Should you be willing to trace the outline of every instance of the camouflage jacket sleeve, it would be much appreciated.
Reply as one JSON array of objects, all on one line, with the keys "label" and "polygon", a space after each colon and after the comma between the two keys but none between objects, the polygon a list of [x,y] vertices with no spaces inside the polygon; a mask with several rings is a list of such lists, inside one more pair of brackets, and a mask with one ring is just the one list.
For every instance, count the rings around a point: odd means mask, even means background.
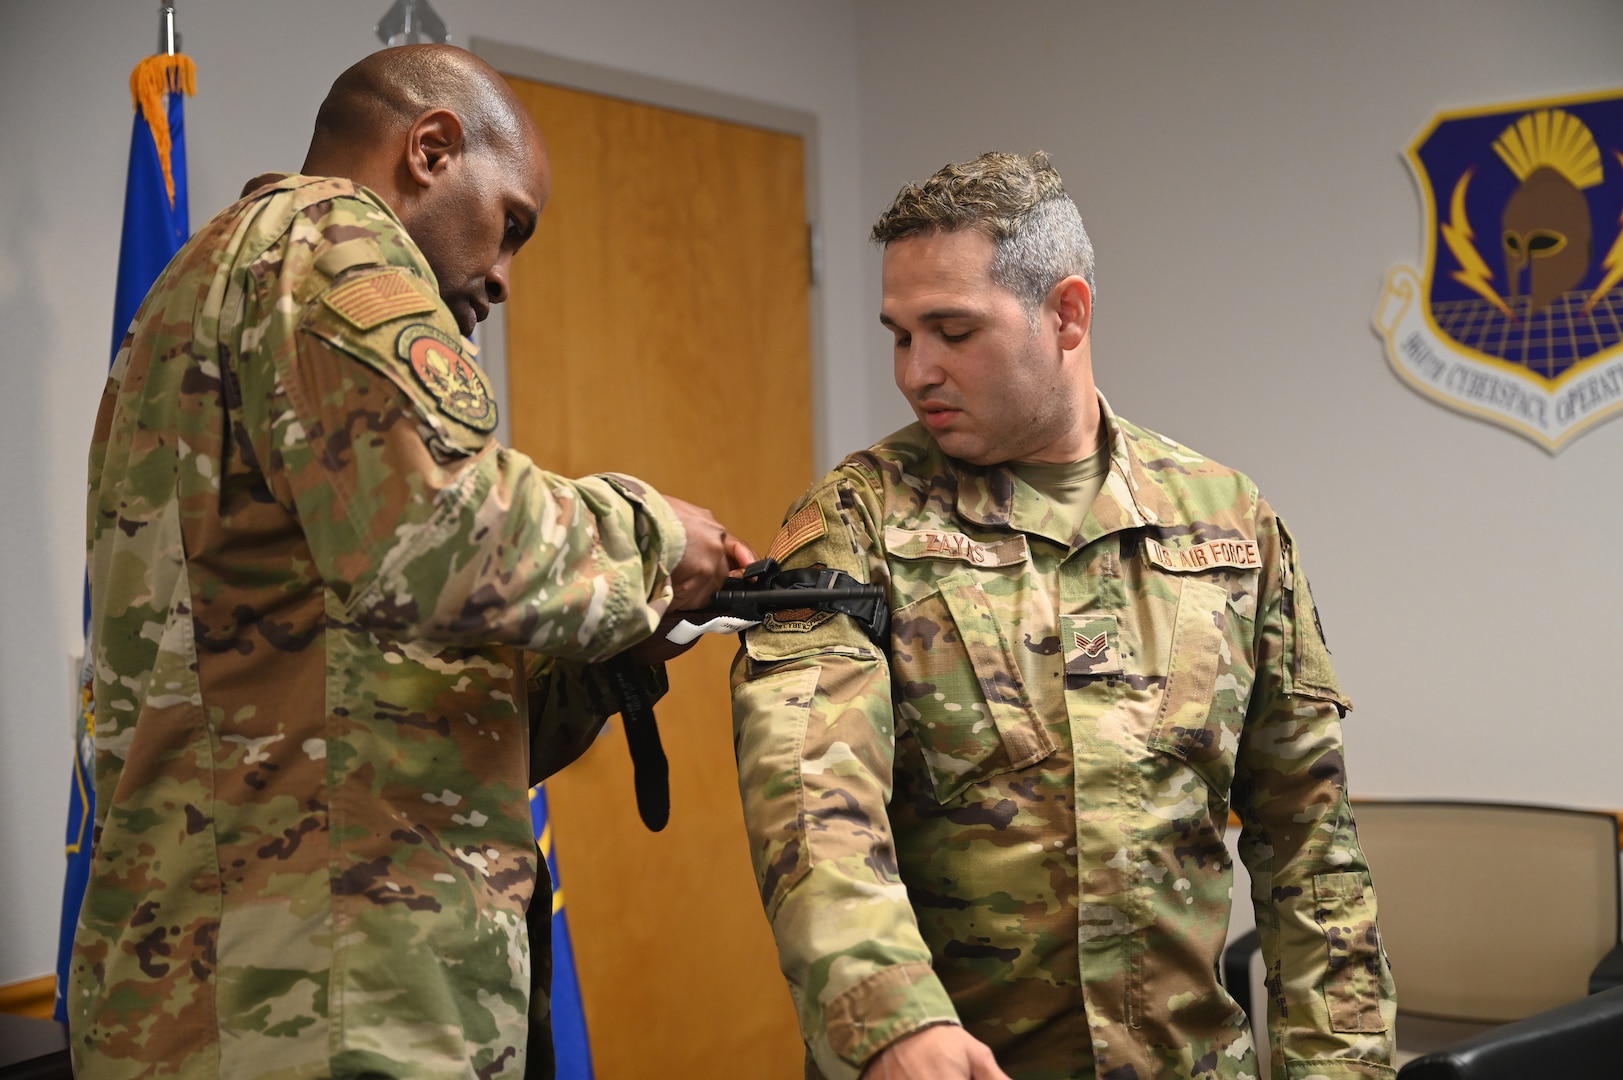
[{"label": "camouflage jacket sleeve", "polygon": [[1376,930],[1377,901],[1347,798],[1340,722],[1350,703],[1339,688],[1324,642],[1321,624],[1289,534],[1264,501],[1258,517],[1264,576],[1259,593],[1257,676],[1238,753],[1232,803],[1242,822],[1240,853],[1251,875],[1253,900],[1266,968],[1272,1076],[1279,1080],[1311,1077],[1332,1080],[1393,1076],[1396,998],[1392,976]]},{"label": "camouflage jacket sleeve", "polygon": [[[603,664],[587,664],[538,656],[530,667],[528,685],[530,725],[530,782],[532,786],[552,776],[581,756],[597,735],[606,718],[623,710],[618,690]],[[636,668],[642,692],[649,703],[657,702],[668,690],[668,680],[664,664]]]},{"label": "camouflage jacket sleeve", "polygon": [[[540,469],[526,456],[491,442],[496,406],[448,311],[423,280],[402,267],[366,265],[339,273],[288,332],[288,339],[247,352],[226,379],[243,421],[238,444],[257,459],[272,496],[298,517],[319,570],[341,608],[328,614],[377,632],[448,645],[508,643],[554,657],[590,662],[616,653],[651,633],[671,595],[668,577],[686,542],[679,522],[659,494],[628,477],[601,476],[572,481]],[[250,279],[242,302],[250,308],[276,305],[276,298],[258,295]]]},{"label": "camouflage jacket sleeve", "polygon": [[[827,1080],[848,1080],[888,1044],[929,1024],[958,1021],[954,1007],[935,972],[897,867],[886,808],[891,793],[895,739],[890,674],[885,656],[848,616],[784,611],[748,633],[733,670],[733,709],[742,801],[757,879],[808,1047]],[[788,568],[819,564],[846,571],[861,581],[885,584],[886,570],[872,489],[857,475],[838,474],[795,506],[773,552],[792,536],[799,545],[782,557]]]}]

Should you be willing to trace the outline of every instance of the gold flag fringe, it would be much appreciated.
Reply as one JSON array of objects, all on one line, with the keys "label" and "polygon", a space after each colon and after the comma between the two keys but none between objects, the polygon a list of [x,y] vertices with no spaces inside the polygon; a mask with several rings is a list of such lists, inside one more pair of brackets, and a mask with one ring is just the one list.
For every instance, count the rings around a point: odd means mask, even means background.
[{"label": "gold flag fringe", "polygon": [[166,98],[167,93],[182,92],[188,95],[195,95],[195,63],[189,56],[160,54],[144,58],[133,69],[130,80],[131,92],[135,107],[140,109],[152,132],[164,176],[167,193],[172,207],[176,196],[171,160],[172,140],[167,117]]}]

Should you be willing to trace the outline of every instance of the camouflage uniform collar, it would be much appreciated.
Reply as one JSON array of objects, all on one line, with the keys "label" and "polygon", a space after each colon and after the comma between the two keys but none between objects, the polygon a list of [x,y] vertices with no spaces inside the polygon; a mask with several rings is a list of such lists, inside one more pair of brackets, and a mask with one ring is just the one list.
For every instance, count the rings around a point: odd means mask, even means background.
[{"label": "camouflage uniform collar", "polygon": [[[1110,440],[1111,450],[1111,473],[1094,506],[1092,515],[1108,525],[1101,533],[1158,524],[1166,516],[1157,512],[1156,505],[1170,508],[1171,502],[1165,497],[1158,479],[1138,451],[1137,428],[1116,416],[1102,393],[1098,393],[1103,424]],[[1111,517],[1105,515],[1113,510]]]},{"label": "camouflage uniform collar", "polygon": [[429,262],[391,206],[373,190],[349,178],[313,176],[298,174],[287,174],[273,186],[264,190],[271,192],[318,188],[314,194],[321,198],[340,196],[352,196],[370,204],[398,228],[405,245],[416,257],[416,268],[437,295],[439,288],[437,278]]},{"label": "camouflage uniform collar", "polygon": [[1075,549],[1109,533],[1156,523],[1160,516],[1140,503],[1139,492],[1159,490],[1152,472],[1140,459],[1122,421],[1116,417],[1101,392],[1099,396],[1102,427],[1110,446],[1110,471],[1079,535],[1054,512],[1046,499],[1005,465],[977,466],[943,455],[957,482],[956,513],[962,520],[978,525],[1032,534]]},{"label": "camouflage uniform collar", "polygon": [[401,220],[389,204],[373,190],[349,178],[316,176],[301,174],[285,174],[272,190],[291,190],[320,185],[332,185],[334,194],[349,194],[369,202],[405,233],[405,228]]},{"label": "camouflage uniform collar", "polygon": [[404,224],[389,204],[373,190],[348,178],[316,176],[294,173],[267,172],[247,182],[252,186],[243,192],[243,196],[256,195],[263,197],[282,192],[324,186],[328,189],[319,193],[323,197],[346,195],[357,197],[369,203],[383,214],[405,234]]}]

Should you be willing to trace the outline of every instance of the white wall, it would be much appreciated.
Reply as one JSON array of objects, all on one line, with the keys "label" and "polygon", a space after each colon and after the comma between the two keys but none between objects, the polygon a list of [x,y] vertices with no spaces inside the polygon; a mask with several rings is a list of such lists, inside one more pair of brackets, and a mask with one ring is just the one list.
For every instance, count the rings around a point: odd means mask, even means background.
[{"label": "white wall", "polygon": [[[157,41],[156,2],[98,0],[0,1],[0,97],[14,109],[0,157],[0,368],[0,437],[8,466],[0,475],[0,758],[0,985],[46,973],[54,962],[62,867],[61,843],[71,758],[68,656],[78,648],[86,450],[108,359],[118,232],[130,129],[128,71]],[[857,404],[819,423],[819,446],[852,446],[873,436],[854,369],[863,354],[858,316],[865,314],[852,6],[849,0],[812,4],[751,0],[530,0],[433,0],[460,45],[475,35],[810,112],[818,116],[821,205],[812,209],[825,228],[824,342],[826,391]],[[227,0],[206,4],[180,2],[184,49],[199,65],[198,95],[186,104],[193,226],[233,199],[245,179],[270,169],[296,169],[302,160],[316,108],[337,73],[379,45],[371,31],[389,0]]]},{"label": "white wall", "polygon": [[[1095,357],[1099,383],[1118,411],[1253,475],[1301,542],[1337,665],[1358,708],[1346,725],[1353,793],[1369,796],[1460,796],[1623,809],[1623,712],[1610,681],[1623,633],[1623,562],[1614,553],[1623,513],[1616,491],[1623,458],[1623,421],[1599,427],[1553,458],[1519,436],[1445,410],[1412,392],[1390,371],[1369,322],[1386,269],[1423,258],[1420,200],[1399,153],[1434,109],[1623,86],[1623,7],[1614,0],[1156,3],[898,0],[857,6],[864,200],[872,217],[905,181],[988,149],[1049,150],[1078,202],[1099,254]],[[867,343],[876,394],[888,381],[888,336],[871,324]],[[877,258],[869,256],[869,294],[877,296]],[[892,391],[891,420],[909,418]]]}]

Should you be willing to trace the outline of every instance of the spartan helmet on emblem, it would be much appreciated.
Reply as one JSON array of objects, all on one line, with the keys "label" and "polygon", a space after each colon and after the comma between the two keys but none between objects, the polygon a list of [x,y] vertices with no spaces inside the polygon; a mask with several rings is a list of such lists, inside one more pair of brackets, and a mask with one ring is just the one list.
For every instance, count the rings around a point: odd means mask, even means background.
[{"label": "spartan helmet on emblem", "polygon": [[1601,154],[1589,129],[1572,114],[1558,109],[1526,113],[1502,132],[1493,148],[1521,182],[1505,204],[1502,218],[1504,259],[1510,298],[1520,295],[1522,269],[1528,270],[1529,314],[1538,312],[1580,283],[1587,273],[1593,257],[1593,232],[1588,202],[1582,191],[1603,181]]}]

